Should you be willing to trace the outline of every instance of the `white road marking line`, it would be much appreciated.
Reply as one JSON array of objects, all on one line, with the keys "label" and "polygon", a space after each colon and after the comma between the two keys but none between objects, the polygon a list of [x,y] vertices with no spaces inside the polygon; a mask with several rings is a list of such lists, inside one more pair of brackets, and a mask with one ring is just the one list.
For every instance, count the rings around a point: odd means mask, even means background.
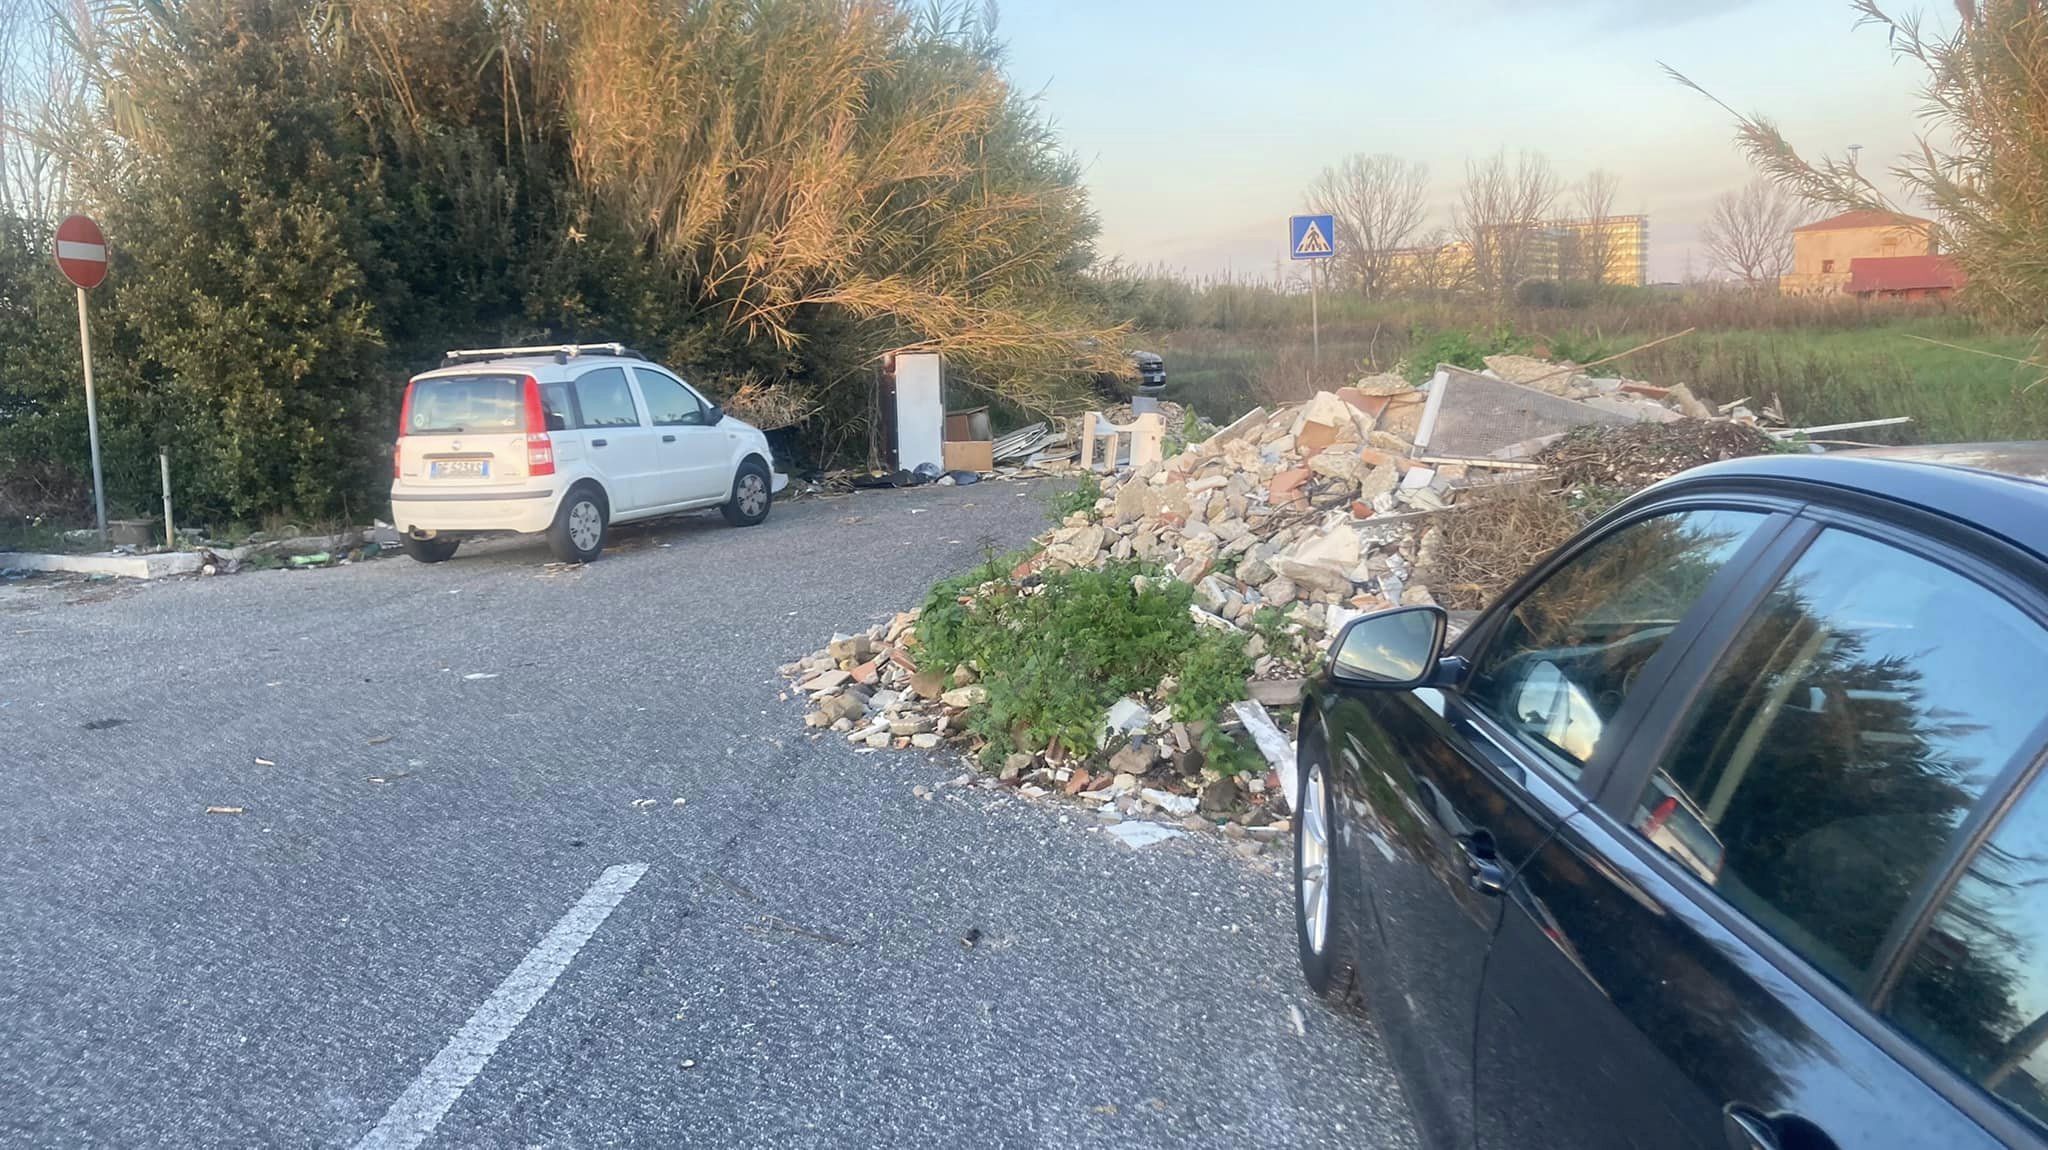
[{"label": "white road marking line", "polygon": [[494,991],[389,1108],[378,1124],[355,1144],[355,1150],[412,1150],[428,1137],[504,1041],[548,991],[602,924],[648,870],[648,864],[636,863],[610,866]]}]

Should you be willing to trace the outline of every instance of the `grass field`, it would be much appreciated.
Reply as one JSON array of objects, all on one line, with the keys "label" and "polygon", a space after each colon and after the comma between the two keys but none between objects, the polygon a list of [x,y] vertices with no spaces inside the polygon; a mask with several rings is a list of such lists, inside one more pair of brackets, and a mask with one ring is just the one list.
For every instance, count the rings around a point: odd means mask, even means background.
[{"label": "grass field", "polygon": [[[1700,331],[1616,362],[1612,372],[1665,385],[1684,383],[1717,404],[1748,397],[1754,407],[1778,398],[1794,425],[1814,425],[1904,415],[1914,424],[1856,435],[1872,442],[1899,443],[2048,438],[2048,382],[2035,386],[2048,370],[1993,357],[2025,358],[2034,352],[2037,340],[2026,334],[1987,333],[1952,316],[1925,316],[1846,328],[1733,329]],[[1346,322],[1323,329],[1321,371],[1315,370],[1305,327],[1228,331],[1201,327],[1155,335],[1151,344],[1166,357],[1172,395],[1222,422],[1260,403],[1292,402],[1374,370],[1390,370],[1409,352],[1420,333],[1411,327]],[[1554,343],[1583,362],[1644,343],[1661,332],[1636,330],[1617,336],[1551,323],[1548,334],[1516,334],[1508,343],[1542,353]],[[1935,339],[1989,355],[1922,342],[1917,336]],[[1477,333],[1482,344],[1504,334],[1494,330]]]}]

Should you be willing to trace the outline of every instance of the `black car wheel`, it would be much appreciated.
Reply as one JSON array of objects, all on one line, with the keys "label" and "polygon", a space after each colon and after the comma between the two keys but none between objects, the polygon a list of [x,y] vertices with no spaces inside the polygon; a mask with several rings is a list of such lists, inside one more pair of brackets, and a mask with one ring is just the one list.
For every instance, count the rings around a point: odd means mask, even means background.
[{"label": "black car wheel", "polygon": [[736,526],[750,526],[762,522],[768,515],[773,500],[772,479],[766,467],[751,458],[741,465],[736,474],[730,498],[720,509],[728,522]]},{"label": "black car wheel", "polygon": [[460,539],[447,536],[438,536],[430,538],[421,538],[408,534],[402,537],[402,548],[409,557],[421,563],[438,563],[446,561],[454,556],[460,544]]},{"label": "black car wheel", "polygon": [[548,544],[559,561],[571,563],[587,563],[598,557],[602,550],[607,532],[608,509],[603,495],[596,487],[586,483],[573,488],[563,499],[554,522],[547,532]]},{"label": "black car wheel", "polygon": [[1364,1012],[1358,977],[1357,926],[1350,915],[1352,878],[1338,848],[1337,809],[1330,784],[1327,739],[1319,716],[1307,716],[1300,741],[1296,769],[1298,773],[1295,866],[1295,901],[1300,964],[1309,986],[1331,1006],[1352,1013]]}]

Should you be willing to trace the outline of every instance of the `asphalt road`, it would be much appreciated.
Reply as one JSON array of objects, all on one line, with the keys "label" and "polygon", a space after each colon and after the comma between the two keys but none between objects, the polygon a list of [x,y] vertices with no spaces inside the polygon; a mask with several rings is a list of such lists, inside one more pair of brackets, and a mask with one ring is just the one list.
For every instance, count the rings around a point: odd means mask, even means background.
[{"label": "asphalt road", "polygon": [[1135,853],[1057,807],[981,790],[912,794],[961,773],[959,760],[913,753],[853,754],[841,737],[812,738],[774,666],[914,602],[926,585],[1043,526],[1037,494],[1018,484],[985,484],[784,505],[760,529],[732,530],[713,514],[622,535],[616,552],[585,569],[553,567],[539,545],[491,544],[431,569],[399,558],[336,569],[119,586],[46,583],[0,587],[0,1021],[0,1140],[13,1145],[355,1146],[371,1133],[430,1146],[1409,1145],[1405,1108],[1370,1029],[1319,1007],[1298,980],[1288,890],[1274,868],[1190,837]]}]

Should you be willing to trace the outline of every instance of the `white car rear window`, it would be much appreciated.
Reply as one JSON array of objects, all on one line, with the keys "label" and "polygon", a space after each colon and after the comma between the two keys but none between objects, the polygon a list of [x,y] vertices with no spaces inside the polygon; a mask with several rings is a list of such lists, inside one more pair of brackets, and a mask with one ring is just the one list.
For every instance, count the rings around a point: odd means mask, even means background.
[{"label": "white car rear window", "polygon": [[415,380],[405,434],[467,434],[520,431],[523,427],[524,417],[521,375],[481,374]]}]

